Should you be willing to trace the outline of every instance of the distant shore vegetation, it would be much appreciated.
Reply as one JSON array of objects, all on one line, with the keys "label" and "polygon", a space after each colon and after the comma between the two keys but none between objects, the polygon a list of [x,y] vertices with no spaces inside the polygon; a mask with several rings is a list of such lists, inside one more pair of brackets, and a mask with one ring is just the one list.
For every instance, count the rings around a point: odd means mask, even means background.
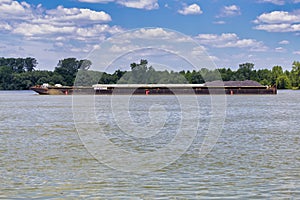
[{"label": "distant shore vegetation", "polygon": [[140,60],[140,63],[130,63],[130,71],[122,71],[118,69],[114,73],[110,73],[94,71],[89,70],[92,64],[90,60],[78,60],[75,58],[66,58],[58,61],[57,65],[53,71],[43,70],[36,70],[38,63],[36,59],[31,57],[23,58],[8,58],[0,57],[0,90],[24,90],[28,89],[32,86],[39,85],[46,83],[53,85],[58,84],[71,86],[75,84],[78,86],[90,86],[95,83],[104,84],[130,84],[134,83],[147,84],[163,83],[168,84],[177,83],[184,83],[199,84],[214,80],[233,81],[253,80],[258,82],[263,85],[267,85],[271,86],[276,85],[278,89],[300,89],[300,62],[295,60],[292,64],[292,69],[283,71],[282,66],[273,66],[272,69],[260,69],[256,70],[253,63],[241,63],[236,71],[229,68],[220,68],[213,70],[203,68],[197,71],[180,71],[176,72],[172,71],[156,71],[154,67],[148,65],[148,60]]}]

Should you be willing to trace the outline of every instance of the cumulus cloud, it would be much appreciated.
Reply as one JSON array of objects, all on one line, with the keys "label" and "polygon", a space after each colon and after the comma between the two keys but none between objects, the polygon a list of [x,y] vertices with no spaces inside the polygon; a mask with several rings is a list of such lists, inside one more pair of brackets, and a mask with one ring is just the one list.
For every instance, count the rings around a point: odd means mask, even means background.
[{"label": "cumulus cloud", "polygon": [[240,8],[236,5],[231,5],[229,6],[224,6],[221,11],[219,15],[216,17],[229,17],[234,16],[241,15],[241,13]]},{"label": "cumulus cloud", "polygon": [[191,51],[192,55],[197,56],[198,56],[201,55],[199,56],[204,55],[202,54],[208,50],[203,46],[197,46],[199,47],[194,47]]},{"label": "cumulus cloud", "polygon": [[293,51],[293,54],[298,55],[300,55],[300,51]]},{"label": "cumulus cloud", "polygon": [[[2,43],[10,49],[2,49],[0,53],[5,56],[34,56],[38,59],[41,66],[53,68],[58,58],[70,56],[70,52],[74,56],[79,58],[85,55],[92,50],[101,42],[114,33],[118,33],[124,30],[118,26],[111,26],[107,23],[112,20],[110,15],[103,11],[98,11],[90,9],[78,8],[67,8],[60,6],[51,10],[44,8],[41,4],[33,5],[28,3],[11,0],[0,0],[0,34],[10,34],[14,39],[14,41],[9,40],[7,41],[3,40]],[[16,46],[16,41],[22,41],[21,44]]]},{"label": "cumulus cloud", "polygon": [[111,16],[106,13],[102,11],[95,11],[88,9],[68,8],[64,8],[63,6],[59,6],[55,9],[46,11],[47,15],[45,17],[46,20],[60,21],[62,22],[66,21],[70,21],[78,23],[84,22],[87,23],[93,23],[106,22],[111,21]]},{"label": "cumulus cloud", "polygon": [[151,10],[156,9],[160,8],[159,7],[159,3],[158,5],[157,0],[117,0],[117,3],[122,5],[126,7],[141,9]]},{"label": "cumulus cloud", "polygon": [[96,11],[88,9],[74,8],[65,8],[62,6],[58,6],[57,8],[49,10],[42,8],[42,5],[32,6],[25,2],[20,3],[12,0],[0,0],[0,15],[5,21],[0,24],[0,31],[2,30],[11,31],[11,33],[20,35],[26,37],[26,39],[43,39],[43,36],[47,36],[48,40],[53,40],[60,36],[65,39],[79,39],[83,37],[87,37],[91,38],[92,36],[96,39],[100,37],[104,34],[111,34],[122,31],[120,27],[114,26],[112,27],[105,23],[111,21],[111,16],[103,11]]},{"label": "cumulus cloud", "polygon": [[80,2],[93,3],[104,3],[113,2],[116,0],[79,0]]},{"label": "cumulus cloud", "polygon": [[199,34],[196,38],[202,45],[206,45],[218,48],[248,48],[253,51],[265,51],[266,47],[263,43],[253,39],[241,39],[234,33],[222,33],[221,35],[213,34]]},{"label": "cumulus cloud", "polygon": [[261,24],[263,25],[259,25],[255,27],[255,29],[260,30],[264,30],[268,32],[299,32],[300,30],[300,24],[293,24],[295,25],[291,24]]},{"label": "cumulus cloud", "polygon": [[159,7],[158,0],[77,0],[81,2],[94,3],[103,3],[114,2],[118,4],[122,5],[126,7],[132,8],[143,9],[149,10],[158,9]]},{"label": "cumulus cloud", "polygon": [[226,22],[221,20],[220,21],[216,21],[212,23],[221,25],[226,24]]},{"label": "cumulus cloud", "polygon": [[300,55],[300,51],[294,51],[293,54]]},{"label": "cumulus cloud", "polygon": [[264,30],[270,32],[296,32],[300,31],[300,18],[299,11],[290,12],[284,11],[273,11],[269,13],[264,13],[259,16],[258,16],[256,20],[254,20],[254,23],[259,24],[254,27],[254,28],[258,30]]},{"label": "cumulus cloud", "polygon": [[24,18],[28,19],[31,16],[32,12],[31,7],[28,3],[24,2],[21,2],[9,0],[1,0],[0,3],[0,15],[1,19],[9,19]]},{"label": "cumulus cloud", "polygon": [[188,6],[185,5],[181,10],[178,10],[178,14],[179,13],[183,15],[192,15],[201,14],[204,12],[201,9],[199,5],[195,4],[192,4]]},{"label": "cumulus cloud", "polygon": [[7,23],[3,22],[1,23],[0,21],[0,30],[4,30],[8,31],[12,30],[12,26]]},{"label": "cumulus cloud", "polygon": [[270,3],[278,5],[284,5],[285,4],[285,0],[261,0],[258,2],[263,3]]},{"label": "cumulus cloud", "polygon": [[174,32],[168,32],[162,28],[157,28],[145,29],[143,28],[136,31],[132,32],[131,32],[127,34],[123,34],[123,39],[130,38],[130,39],[135,38],[144,38],[146,39],[151,38],[156,39],[154,38],[165,39],[175,39],[175,36],[177,36],[172,33]]},{"label": "cumulus cloud", "polygon": [[285,52],[287,50],[282,47],[276,47],[275,50],[277,52]]},{"label": "cumulus cloud", "polygon": [[291,23],[300,22],[300,15],[296,14],[297,13],[292,13],[285,11],[273,11],[269,13],[264,13],[257,17],[258,18],[254,21],[257,23],[268,23],[272,24],[279,23]]},{"label": "cumulus cloud", "polygon": [[75,29],[75,27],[60,27],[49,24],[35,24],[25,23],[21,23],[13,29],[12,33],[14,33],[26,36],[45,35],[55,34],[64,33],[68,34],[73,32]]},{"label": "cumulus cloud", "polygon": [[277,44],[286,45],[290,43],[288,40],[287,40],[283,40],[281,41]]},{"label": "cumulus cloud", "polygon": [[300,0],[260,0],[257,2],[262,3],[271,3],[277,5],[285,5],[287,3],[295,3],[295,4],[300,2]]}]

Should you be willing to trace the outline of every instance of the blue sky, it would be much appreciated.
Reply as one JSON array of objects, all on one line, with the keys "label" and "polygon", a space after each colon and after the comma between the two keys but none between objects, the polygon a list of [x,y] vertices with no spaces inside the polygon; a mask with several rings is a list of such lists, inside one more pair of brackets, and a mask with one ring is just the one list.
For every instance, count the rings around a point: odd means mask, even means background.
[{"label": "blue sky", "polygon": [[121,34],[127,31],[147,27],[152,27],[151,33],[158,32],[163,35],[162,29],[170,29],[186,35],[195,40],[203,48],[218,67],[230,67],[237,70],[239,63],[250,62],[255,63],[255,68],[271,68],[275,65],[279,65],[286,69],[290,70],[294,60],[300,61],[300,0],[241,0],[237,1],[229,0],[204,0],[184,1],[176,0],[172,1],[162,0],[53,0],[46,1],[34,0],[16,1],[12,0],[0,0],[0,39],[0,57],[24,57],[31,56],[36,58],[39,62],[38,69],[53,70],[59,59],[70,57],[76,57],[80,59],[86,58],[93,49],[101,47],[102,42],[116,34]]}]

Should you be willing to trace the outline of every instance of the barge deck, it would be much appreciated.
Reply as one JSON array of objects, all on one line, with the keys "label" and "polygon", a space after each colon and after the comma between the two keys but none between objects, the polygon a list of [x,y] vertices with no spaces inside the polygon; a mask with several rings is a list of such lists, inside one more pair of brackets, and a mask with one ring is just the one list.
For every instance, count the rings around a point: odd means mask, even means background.
[{"label": "barge deck", "polygon": [[120,95],[157,95],[192,94],[200,95],[219,94],[235,95],[256,94],[260,95],[269,94],[277,94],[277,90],[276,86],[272,87],[267,86],[263,86],[258,83],[254,81],[215,81],[202,84],[97,84],[90,87],[72,86],[60,86],[62,87],[49,86],[45,87],[41,86],[36,86],[29,88],[41,95],[65,95],[80,94],[113,95],[113,94]]}]

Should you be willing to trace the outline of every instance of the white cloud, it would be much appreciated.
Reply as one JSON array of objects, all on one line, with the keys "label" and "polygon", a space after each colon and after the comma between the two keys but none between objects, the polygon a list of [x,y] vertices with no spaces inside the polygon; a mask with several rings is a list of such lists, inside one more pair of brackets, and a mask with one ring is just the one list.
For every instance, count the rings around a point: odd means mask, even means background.
[{"label": "white cloud", "polygon": [[226,24],[226,22],[221,20],[222,21],[216,21],[212,23],[217,24],[221,25]]},{"label": "white cloud", "polygon": [[81,23],[93,23],[106,22],[111,21],[111,16],[106,13],[102,11],[95,11],[88,9],[68,8],[64,8],[63,6],[59,6],[55,9],[46,11],[47,15],[45,16],[45,20],[49,21],[50,20],[58,22],[76,22],[76,24]]},{"label": "white cloud", "polygon": [[170,39],[175,35],[171,32],[168,32],[162,28],[157,28],[145,29],[143,28],[138,30],[133,32],[133,33],[131,32],[127,34],[123,34],[123,39],[129,38],[133,39],[131,38],[153,38],[166,39]]},{"label": "white cloud", "polygon": [[199,44],[207,45],[218,48],[248,48],[253,51],[265,51],[267,47],[261,42],[257,41],[253,39],[241,39],[234,33],[222,33],[221,35],[211,34],[200,34],[195,38],[201,43]]},{"label": "white cloud", "polygon": [[[45,68],[55,66],[50,62],[55,62],[63,57],[72,56],[79,58],[85,57],[87,53],[94,49],[98,44],[114,33],[118,33],[123,31],[123,29],[117,26],[110,26],[107,22],[111,21],[110,15],[103,11],[95,11],[90,9],[74,8],[65,8],[62,6],[49,10],[43,8],[41,4],[36,6],[23,2],[19,3],[11,0],[0,0],[0,16],[2,20],[0,23],[0,33],[15,35],[14,41],[8,42],[6,46],[13,46],[17,45],[20,49],[12,48],[4,50],[0,50],[3,56],[17,57],[24,56],[31,56],[36,57],[39,61],[39,65]],[[21,49],[26,49],[26,51],[21,51]]]},{"label": "white cloud", "polygon": [[125,52],[129,49],[141,49],[141,47],[132,45],[125,45],[127,46],[122,45],[118,45],[114,44],[115,45],[112,45],[109,49],[110,52],[114,53],[118,53]]},{"label": "white cloud", "polygon": [[294,51],[293,54],[300,55],[300,51]]},{"label": "white cloud", "polygon": [[[3,49],[0,52],[4,56],[35,56],[39,61],[39,65],[45,68],[54,66],[52,62],[56,63],[58,59],[69,56],[73,56],[78,58],[85,57],[87,53],[98,47],[99,48],[98,44],[113,34],[125,31],[120,26],[110,26],[107,22],[111,21],[110,15],[103,11],[97,11],[89,9],[77,8],[67,8],[60,6],[54,9],[48,10],[41,5],[30,5],[25,2],[19,2],[11,0],[0,0],[0,16],[2,20],[0,23],[0,33],[8,34],[17,36],[13,41],[2,44],[6,46],[13,46],[17,43],[18,48]],[[141,40],[143,37],[156,38],[168,38],[173,37],[162,29],[158,29],[140,30],[134,36],[140,35]],[[145,9],[151,9],[158,6],[157,1],[140,0],[142,1],[119,1],[119,4],[123,3],[127,6],[137,7]],[[125,4],[129,2],[134,3],[133,5]]]},{"label": "white cloud", "polygon": [[295,4],[300,2],[300,0],[260,0],[257,2],[262,3],[271,3],[277,5],[285,5],[287,3],[293,3]]},{"label": "white cloud", "polygon": [[1,0],[0,3],[0,15],[1,19],[11,19],[22,18],[26,18],[28,19],[31,15],[31,9],[30,5],[25,2],[19,3],[18,1],[6,0]]},{"label": "white cloud", "polygon": [[282,47],[278,47],[274,49],[276,50],[274,51],[279,52],[285,52],[287,50]]},{"label": "white cloud", "polygon": [[106,3],[116,1],[114,0],[78,0],[81,2],[94,3]]},{"label": "white cloud", "polygon": [[288,40],[287,40],[283,40],[281,41],[277,44],[286,45],[290,43]]},{"label": "white cloud", "polygon": [[300,15],[295,13],[291,13],[284,11],[275,11],[268,13],[264,13],[257,17],[257,19],[253,22],[258,23],[267,23],[271,24],[282,23],[293,23],[300,22]]},{"label": "white cloud", "polygon": [[[30,5],[25,2],[20,3],[9,0],[0,0],[0,10],[7,8],[5,12],[0,12],[0,16],[6,21],[1,23],[0,24],[0,31],[11,31],[11,33],[23,36],[28,40],[45,40],[45,36],[47,36],[47,41],[56,40],[59,36],[65,40],[79,40],[84,41],[86,37],[92,41],[102,39],[108,34],[113,34],[122,31],[122,29],[116,26],[112,27],[104,23],[111,21],[111,16],[103,11],[96,11],[88,9],[74,8],[64,8],[63,6],[59,6],[55,9],[50,10],[46,10],[40,5],[35,7]],[[31,15],[22,16],[29,13]],[[14,9],[10,8],[14,5]],[[13,12],[17,12],[16,16]],[[10,16],[14,16],[14,18],[10,18]]]},{"label": "white cloud", "polygon": [[285,4],[285,0],[261,0],[258,2],[263,3],[270,3],[278,5],[284,5]]},{"label": "white cloud", "polygon": [[199,47],[194,47],[191,52],[192,52],[192,54],[196,56],[199,55],[203,55],[204,52],[206,52],[206,48],[203,46],[197,46]]},{"label": "white cloud", "polygon": [[99,33],[107,33],[114,34],[122,31],[123,30],[116,26],[114,26],[112,27],[106,24],[98,24],[88,28],[82,28],[80,27],[76,29],[76,33],[78,36],[85,37],[95,37],[99,36]]},{"label": "white cloud", "polygon": [[178,10],[178,14],[179,13],[183,15],[189,15],[202,14],[203,12],[200,7],[200,6],[196,4],[192,4],[188,6],[184,6],[181,10]]},{"label": "white cloud", "polygon": [[122,5],[126,7],[141,9],[151,10],[156,9],[160,8],[159,7],[159,3],[158,5],[157,0],[117,0],[117,3]]},{"label": "white cloud", "polygon": [[30,6],[28,3],[24,2],[20,3],[16,1],[5,0],[6,3],[0,2],[0,17],[8,21],[18,20],[23,21],[27,21],[31,23],[54,23],[54,22],[58,23],[65,22],[69,24],[72,23],[99,23],[111,21],[111,16],[103,11],[96,11],[88,9],[70,8],[64,8],[63,6],[59,6],[55,9],[49,10],[44,10],[40,4],[35,7]]},{"label": "white cloud", "polygon": [[229,17],[234,16],[241,15],[241,13],[240,8],[236,5],[231,5],[229,6],[224,6],[221,11],[221,13],[216,17]]},{"label": "white cloud", "polygon": [[299,32],[300,30],[300,24],[293,24],[295,25],[291,24],[261,24],[263,25],[259,25],[255,27],[255,29],[260,30],[264,30],[268,32]]},{"label": "white cloud", "polygon": [[0,21],[0,30],[4,30],[8,31],[12,30],[12,26],[5,22],[3,22],[1,23]]},{"label": "white cloud", "polygon": [[211,54],[209,57],[212,61],[217,62],[215,61],[220,61],[220,59],[216,56],[211,56]]},{"label": "white cloud", "polygon": [[49,24],[34,24],[26,23],[22,23],[13,29],[12,33],[18,34],[26,36],[45,35],[53,34],[57,34],[62,33],[69,34],[75,31],[75,27],[59,27]]},{"label": "white cloud", "polygon": [[270,32],[296,32],[300,31],[300,18],[299,11],[292,12],[282,11],[275,11],[268,13],[264,13],[257,17],[257,19],[253,22],[259,25],[254,27],[255,29],[260,30],[264,30]]},{"label": "white cloud", "polygon": [[81,2],[94,3],[103,3],[114,2],[118,4],[122,5],[126,7],[132,8],[143,9],[149,10],[158,9],[159,7],[158,0],[77,0]]}]

